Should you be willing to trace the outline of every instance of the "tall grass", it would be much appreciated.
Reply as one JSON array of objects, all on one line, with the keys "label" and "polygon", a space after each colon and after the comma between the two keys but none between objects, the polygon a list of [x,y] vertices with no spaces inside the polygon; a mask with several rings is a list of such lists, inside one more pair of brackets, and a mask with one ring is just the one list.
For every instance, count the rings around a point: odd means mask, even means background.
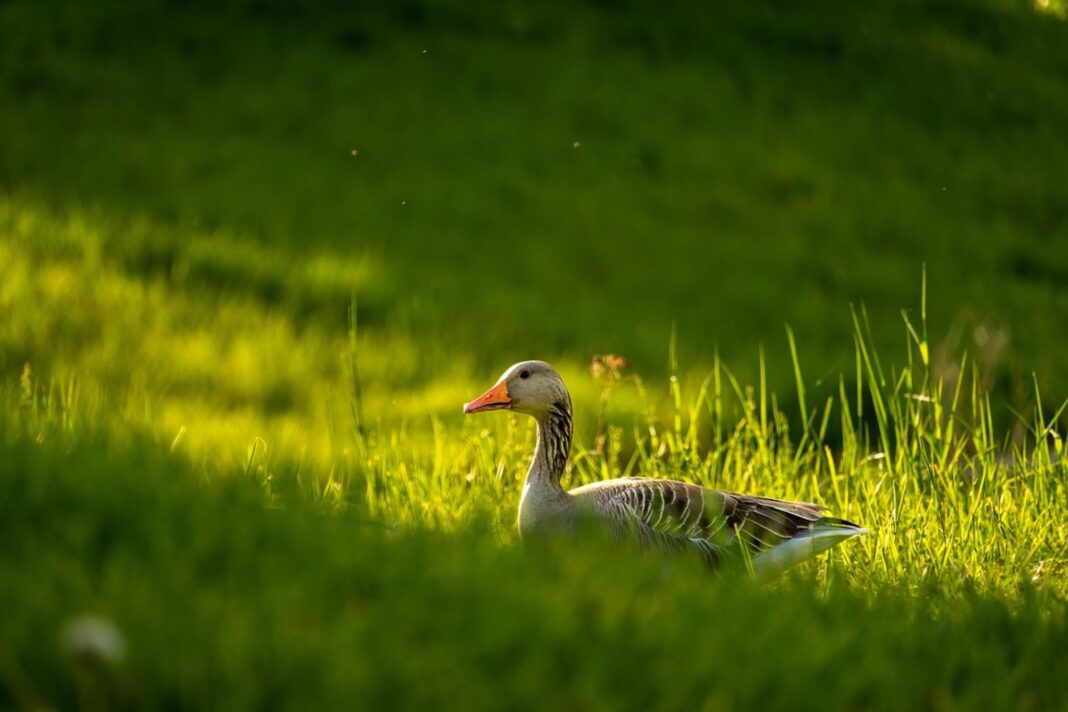
[{"label": "tall grass", "polygon": [[[904,313],[908,345],[904,367],[891,366],[873,349],[864,308],[853,310],[856,372],[838,377],[836,392],[811,405],[795,336],[786,331],[796,385],[797,413],[786,413],[763,379],[756,388],[742,385],[718,356],[697,388],[684,388],[671,344],[671,374],[665,399],[652,395],[640,376],[617,371],[597,399],[601,409],[592,442],[577,439],[567,482],[573,486],[610,477],[632,475],[678,478],[717,488],[822,503],[837,515],[862,523],[872,535],[848,544],[816,568],[835,560],[837,576],[859,588],[879,582],[916,587],[933,580],[950,590],[968,581],[983,590],[1014,591],[1024,580],[1045,581],[1061,595],[1068,545],[1068,498],[1062,430],[1067,401],[1049,409],[1036,388],[1033,412],[1014,433],[995,434],[992,403],[976,367],[965,352],[953,366],[936,373],[927,340],[924,298],[917,323]],[[272,505],[291,506],[294,501],[314,502],[332,511],[355,510],[389,528],[412,527],[452,531],[467,525],[473,516],[489,517],[502,541],[511,538],[517,498],[533,444],[533,425],[518,417],[421,420],[363,429],[356,367],[358,357],[353,325],[350,346],[351,419],[325,456],[258,436],[248,441],[244,458],[231,464],[217,458],[190,463],[210,480],[237,477],[257,482]],[[123,431],[154,433],[139,413],[121,409],[100,391],[81,387],[76,376],[43,384],[27,366],[17,387],[5,397],[9,419],[41,447],[62,447],[86,428],[120,441]],[[183,430],[177,437],[154,435],[176,457],[183,458]],[[593,411],[594,398],[583,395],[576,407]],[[622,401],[624,410],[615,410],[613,398]],[[762,350],[758,372],[766,369]]]},{"label": "tall grass", "polygon": [[[529,422],[512,417],[367,428],[350,418],[348,443],[327,465],[256,438],[243,462],[191,460],[181,447],[141,429],[144,421],[114,408],[107,395],[70,381],[46,382],[29,370],[3,394],[0,537],[12,573],[0,582],[0,700],[19,706],[142,707],[375,705],[402,706],[626,707],[952,709],[1053,709],[1064,705],[1058,677],[1068,670],[1066,589],[1068,493],[1060,427],[1065,406],[1049,411],[1038,400],[1022,437],[997,437],[992,428],[991,403],[966,355],[948,375],[936,373],[927,354],[923,308],[915,328],[905,317],[912,357],[898,369],[871,349],[863,308],[855,311],[856,389],[840,376],[835,397],[810,405],[796,338],[788,331],[800,411],[792,419],[766,387],[744,387],[718,358],[695,389],[674,372],[662,399],[637,376],[620,372],[606,395],[581,398],[579,409],[605,402],[604,442],[578,439],[569,484],[628,474],[674,477],[723,488],[820,502],[872,531],[764,588],[742,579],[716,580],[695,568],[594,541],[562,546],[517,546],[511,523],[534,432]],[[70,653],[57,640],[86,611],[105,618],[128,643],[128,656],[118,661]]]}]

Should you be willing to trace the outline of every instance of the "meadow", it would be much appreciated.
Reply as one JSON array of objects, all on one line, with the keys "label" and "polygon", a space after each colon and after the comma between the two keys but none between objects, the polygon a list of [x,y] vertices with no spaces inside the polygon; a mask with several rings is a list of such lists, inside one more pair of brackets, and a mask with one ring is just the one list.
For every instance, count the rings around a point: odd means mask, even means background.
[{"label": "meadow", "polygon": [[[1065,459],[1068,330],[1068,30],[1060,3],[942,2],[682,5],[399,3],[46,3],[0,2],[0,641],[0,708],[337,708],[1068,709],[1068,463]],[[665,561],[598,540],[567,546],[517,541],[514,511],[534,438],[533,424],[508,413],[463,417],[459,408],[523,358],[552,360],[570,386],[578,417],[568,486],[634,473],[818,503],[872,531],[770,584],[715,577],[683,560]],[[71,651],[63,631],[85,614],[110,620],[125,642],[121,659]],[[611,352],[628,359],[621,373],[590,372],[591,358]]]}]

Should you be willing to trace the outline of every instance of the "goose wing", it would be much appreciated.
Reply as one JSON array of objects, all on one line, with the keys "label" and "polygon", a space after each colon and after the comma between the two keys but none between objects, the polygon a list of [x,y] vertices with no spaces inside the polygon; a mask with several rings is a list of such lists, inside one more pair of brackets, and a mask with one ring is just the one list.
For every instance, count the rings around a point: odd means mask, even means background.
[{"label": "goose wing", "polygon": [[[625,478],[586,486],[571,492],[618,532],[635,536],[645,545],[655,545],[672,550],[694,549],[711,565],[718,566],[725,557],[737,556],[743,546],[755,565],[762,560],[784,563],[783,568],[825,549],[843,539],[865,531],[861,528],[846,521],[823,516],[821,505],[758,497],[709,489],[688,483],[661,479]],[[808,541],[818,534],[838,530],[841,535],[821,547],[808,546],[805,555],[785,557],[780,553],[772,556],[773,551],[791,542]]]}]

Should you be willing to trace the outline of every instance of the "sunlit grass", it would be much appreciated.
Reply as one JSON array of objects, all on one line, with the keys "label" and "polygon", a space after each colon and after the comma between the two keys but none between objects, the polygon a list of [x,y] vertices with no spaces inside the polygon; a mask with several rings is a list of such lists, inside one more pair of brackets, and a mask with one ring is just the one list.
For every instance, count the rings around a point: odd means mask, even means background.
[{"label": "sunlit grass", "polygon": [[[192,289],[163,275],[131,273],[105,254],[92,229],[7,202],[1,244],[9,275],[1,290],[0,354],[22,374],[2,384],[4,529],[20,573],[0,588],[0,603],[16,614],[0,627],[16,654],[0,666],[7,694],[20,701],[211,699],[256,706],[270,693],[295,704],[437,699],[454,679],[463,698],[532,695],[529,675],[561,678],[560,702],[647,698],[669,678],[674,699],[751,704],[774,682],[780,701],[812,693],[810,677],[827,674],[823,665],[849,665],[854,672],[821,689],[818,698],[890,709],[944,699],[1043,708],[1053,692],[1042,670],[1064,668],[1063,630],[1068,564],[1068,472],[1063,447],[1065,406],[1038,398],[1010,431],[997,431],[983,371],[970,354],[931,356],[924,295],[902,323],[903,354],[876,353],[863,306],[852,310],[854,370],[822,385],[809,379],[804,336],[787,329],[782,349],[796,389],[783,400],[769,388],[763,348],[750,386],[713,352],[704,367],[679,363],[673,341],[667,345],[670,378],[658,384],[609,359],[592,375],[584,363],[559,363],[575,399],[579,427],[567,486],[623,475],[665,476],[727,489],[816,502],[872,531],[761,590],[737,579],[728,585],[682,563],[663,570],[654,559],[594,543],[551,552],[518,547],[514,527],[518,495],[535,437],[531,422],[508,414],[464,418],[459,406],[497,378],[398,333],[313,321],[302,323],[242,293]],[[86,675],[48,641],[85,610],[108,615],[129,640],[130,662]],[[914,688],[890,685],[904,673],[892,649],[922,650],[909,670]],[[707,652],[699,664],[657,663],[678,645]],[[1007,671],[1006,653],[1018,659],[1011,697],[986,685]],[[399,681],[426,664],[439,670],[421,693]],[[300,660],[320,671],[295,686],[280,660]],[[271,693],[242,684],[251,667],[272,671]],[[723,659],[718,645],[748,651],[742,668]],[[625,660],[636,654],[649,678],[635,683]],[[162,665],[175,649],[187,651],[189,663]],[[715,634],[699,634],[693,620],[714,621]],[[807,663],[772,651],[808,650]],[[211,672],[193,659],[231,662]],[[589,666],[594,659],[611,661],[601,675]],[[197,641],[222,630],[206,652]],[[491,675],[501,654],[515,662]],[[361,374],[358,405],[352,363]],[[955,674],[970,682],[946,688]],[[303,625],[285,623],[299,609]],[[43,535],[30,521],[49,520]],[[178,610],[185,624],[167,626]]]},{"label": "sunlit grass", "polygon": [[[820,502],[872,531],[762,589],[742,579],[723,581],[681,561],[665,568],[652,557],[590,541],[561,548],[515,547],[514,512],[534,433],[530,423],[512,415],[461,420],[458,413],[372,420],[359,430],[351,411],[352,381],[343,368],[318,391],[326,407],[263,412],[262,406],[220,407],[206,378],[198,398],[145,389],[145,381],[100,380],[84,366],[63,380],[37,376],[31,367],[3,390],[3,537],[20,573],[0,587],[0,602],[15,615],[0,625],[15,654],[0,665],[8,696],[20,704],[77,702],[83,706],[169,700],[195,706],[224,699],[228,705],[431,703],[444,698],[485,708],[535,695],[540,704],[658,704],[703,700],[713,707],[757,704],[798,707],[797,699],[881,709],[950,705],[1045,709],[1058,697],[1056,675],[1068,663],[1063,646],[1068,499],[1059,410],[1035,406],[1026,437],[1005,439],[991,430],[990,401],[964,357],[956,383],[933,378],[921,320],[906,327],[913,339],[903,368],[875,358],[860,311],[856,315],[858,386],[817,405],[806,400],[802,346],[791,337],[802,420],[781,411],[773,392],[740,384],[721,361],[699,380],[674,375],[666,388],[627,375],[606,394],[606,438],[599,448],[588,425],[574,449],[569,485],[625,474],[674,477],[717,487]],[[131,654],[120,662],[82,662],[59,651],[48,637],[88,609],[115,627]],[[589,422],[602,396],[591,376],[569,368],[578,406]],[[476,392],[463,382],[406,396],[445,405]],[[361,404],[366,414],[396,407],[377,394]],[[249,675],[267,675],[264,684],[247,685]],[[813,685],[838,667],[847,673]],[[297,683],[290,666],[307,670]]]},{"label": "sunlit grass", "polygon": [[[311,323],[301,326],[237,294],[206,296],[161,277],[138,278],[102,258],[91,228],[22,214],[8,202],[5,225],[16,234],[3,243],[11,274],[3,292],[4,308],[12,315],[1,334],[8,359],[25,352],[22,382],[8,385],[7,411],[38,441],[58,444],[88,428],[121,442],[145,435],[210,478],[255,477],[273,504],[304,498],[335,508],[357,507],[389,527],[461,528],[476,513],[489,517],[502,540],[511,538],[518,492],[533,442],[532,424],[509,416],[463,419],[458,406],[497,376],[426,357],[401,337],[360,331],[353,342],[345,327]],[[994,430],[993,406],[974,360],[962,353],[955,367],[935,369],[926,330],[926,295],[918,311],[904,318],[907,352],[900,359],[874,352],[866,314],[854,308],[855,372],[841,375],[831,393],[816,403],[805,377],[804,344],[789,329],[786,333],[796,390],[788,399],[797,412],[785,413],[763,381],[752,387],[739,383],[730,368],[715,357],[709,370],[679,372],[672,344],[669,388],[626,373],[605,392],[578,364],[561,364],[576,400],[580,428],[569,479],[571,485],[628,474],[675,477],[719,488],[824,503],[837,515],[862,523],[874,533],[837,551],[839,577],[861,587],[879,582],[917,586],[930,579],[950,588],[967,581],[989,590],[1011,591],[1021,580],[1050,580],[1061,594],[1068,524],[1054,513],[1068,510],[1064,486],[1063,403],[1037,403],[1012,438]],[[425,370],[420,385],[398,388],[416,368]],[[362,387],[357,399],[352,378],[353,357],[359,364]],[[607,438],[597,446],[597,427]]]}]

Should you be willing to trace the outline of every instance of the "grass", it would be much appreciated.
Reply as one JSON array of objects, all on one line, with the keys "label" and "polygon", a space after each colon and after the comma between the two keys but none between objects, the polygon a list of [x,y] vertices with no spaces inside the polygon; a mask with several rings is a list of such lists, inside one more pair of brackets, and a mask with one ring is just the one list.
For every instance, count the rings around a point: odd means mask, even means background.
[{"label": "grass", "polygon": [[[19,673],[5,660],[5,682],[20,678],[23,697],[70,707],[81,693],[87,706],[258,707],[455,705],[470,708],[585,706],[598,708],[693,705],[729,709],[761,703],[773,708],[955,708],[1054,709],[1063,703],[1058,678],[1066,667],[1064,606],[1051,604],[1049,587],[1024,584],[1010,596],[981,594],[973,584],[947,589],[932,581],[916,590],[884,583],[861,590],[837,577],[868,561],[861,552],[820,580],[806,575],[773,588],[717,584],[702,573],[613,550],[608,564],[589,549],[543,551],[501,546],[479,526],[444,535],[407,528],[388,538],[351,513],[323,516],[305,502],[282,510],[264,509],[257,489],[239,481],[200,483],[173,460],[148,453],[109,455],[105,445],[86,443],[64,454],[25,443],[5,447],[5,474],[13,463],[24,475],[4,505],[5,520],[35,533],[3,541],[23,576],[4,578],[2,632],[19,653]],[[129,640],[129,659],[114,669],[84,670],[57,650],[57,631],[73,613],[93,610],[114,620]]]},{"label": "grass", "polygon": [[[638,2],[625,14],[573,3],[481,11],[464,3],[408,3],[354,14],[325,1],[291,9],[270,1],[163,9],[157,3],[8,3],[1,11],[0,102],[18,109],[1,114],[0,194],[21,220],[72,222],[93,235],[93,251],[118,274],[214,305],[239,299],[276,315],[297,331],[339,333],[352,287],[358,287],[366,332],[388,338],[402,369],[367,370],[390,393],[436,380],[429,366],[445,361],[481,371],[537,354],[581,368],[592,353],[623,353],[645,373],[664,375],[663,346],[674,321],[684,362],[706,364],[715,348],[753,382],[757,344],[782,344],[782,322],[792,324],[819,375],[829,380],[852,364],[848,323],[831,316],[847,303],[867,303],[880,351],[899,351],[896,311],[913,300],[924,262],[932,275],[932,318],[945,350],[973,349],[1004,399],[1023,407],[1036,369],[1052,392],[1066,392],[1068,373],[1049,325],[1068,318],[1064,289],[1067,190],[1059,169],[1068,162],[1063,20],[1003,4],[881,3],[823,12],[761,3],[744,8],[668,12]],[[48,349],[24,350],[6,343],[3,371],[16,375],[29,355],[43,369]],[[769,369],[775,391],[792,393],[788,360]],[[544,319],[544,312],[566,306],[569,319]]]},{"label": "grass", "polygon": [[[2,2],[0,10],[0,379],[0,708],[624,707],[941,709],[1065,709],[1060,681],[1068,674],[1068,489],[1065,342],[1065,184],[1068,65],[1063,18],[1014,4],[912,2],[794,8],[759,2],[696,13],[655,8],[507,4],[490,12],[444,1],[349,11],[326,3],[112,4]],[[665,562],[595,540],[572,547],[519,545],[512,527],[534,428],[509,414],[464,418],[459,409],[516,359],[550,359],[570,386],[578,412],[569,486],[626,474],[679,478],[717,487],[820,502],[872,531],[768,586],[714,579],[683,561]],[[65,627],[85,613],[111,620],[128,644],[122,663],[69,655],[60,641]],[[606,358],[590,373],[591,354],[624,354],[628,368]]]},{"label": "grass", "polygon": [[[713,578],[687,560],[666,563],[597,541],[570,547],[515,546],[511,523],[533,435],[530,424],[508,416],[453,425],[435,421],[430,433],[374,428],[362,435],[350,420],[347,443],[328,465],[257,439],[244,462],[190,461],[181,443],[153,440],[133,418],[124,439],[91,424],[104,405],[76,397],[78,386],[41,388],[27,371],[18,394],[9,394],[3,465],[3,545],[16,576],[4,579],[0,602],[9,613],[0,631],[11,648],[0,670],[12,701],[23,705],[227,707],[424,706],[443,702],[472,708],[582,706],[828,707],[1053,709],[1063,704],[1058,675],[1068,667],[1065,573],[1068,569],[1066,462],[1056,413],[1037,404],[1026,436],[1017,443],[995,437],[978,369],[963,367],[955,384],[932,380],[920,321],[909,367],[881,367],[858,316],[856,339],[862,389],[811,409],[800,432],[793,432],[773,393],[745,388],[720,364],[696,391],[671,382],[677,409],[665,427],[653,414],[635,419],[633,439],[612,423],[601,451],[576,446],[570,484],[627,473],[684,478],[710,486],[818,501],[873,531],[768,587]],[[130,659],[114,666],[64,655],[56,640],[64,624],[84,610],[105,615],[129,638]],[[639,378],[616,381],[606,407],[628,390],[646,391]],[[831,419],[841,420],[842,441],[835,452],[824,441]],[[716,418],[730,399],[745,413],[738,422]]]}]

